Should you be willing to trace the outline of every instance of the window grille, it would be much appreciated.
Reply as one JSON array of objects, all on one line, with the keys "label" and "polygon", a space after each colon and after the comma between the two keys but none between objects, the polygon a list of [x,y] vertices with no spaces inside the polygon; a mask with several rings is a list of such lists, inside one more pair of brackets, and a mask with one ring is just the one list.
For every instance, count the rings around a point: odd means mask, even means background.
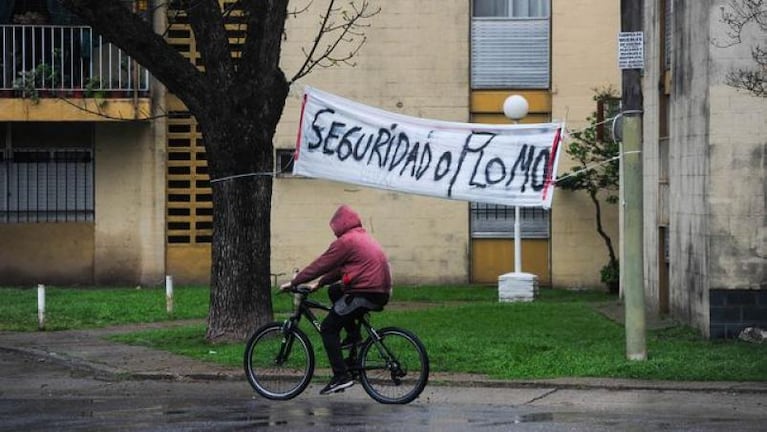
[{"label": "window grille", "polygon": [[212,194],[209,181],[205,151],[199,127],[193,116],[188,111],[170,111],[168,119],[167,203],[167,242],[173,244],[203,244],[212,242]]},{"label": "window grille", "polygon": [[[471,219],[472,237],[477,238],[487,237],[500,238],[513,237],[514,229],[515,209],[511,206],[479,203],[473,202],[470,207]],[[539,208],[520,208],[520,231],[522,238],[549,238],[549,211]]]},{"label": "window grille", "polygon": [[41,148],[31,148],[15,149],[7,146],[3,153],[0,169],[0,220],[4,223],[78,222],[94,220],[93,185],[93,148],[69,148],[63,149]]},{"label": "window grille", "polygon": [[[175,246],[211,244],[213,231],[213,215],[212,192],[209,177],[203,136],[196,120],[183,106],[174,106],[170,111],[168,120],[167,203],[167,243]],[[168,44],[200,69],[204,67],[203,61],[190,27],[187,9],[194,6],[195,1],[185,0],[171,0],[168,4],[168,28],[165,34]],[[226,0],[220,3],[225,11],[225,18],[230,50],[234,59],[240,58],[246,27],[246,18],[236,1]]]}]

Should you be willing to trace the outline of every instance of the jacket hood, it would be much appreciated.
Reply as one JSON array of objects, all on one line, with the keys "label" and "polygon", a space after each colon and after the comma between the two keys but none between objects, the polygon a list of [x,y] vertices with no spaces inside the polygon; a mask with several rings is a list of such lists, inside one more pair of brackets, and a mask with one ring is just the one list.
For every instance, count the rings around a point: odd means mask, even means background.
[{"label": "jacket hood", "polygon": [[362,226],[360,216],[350,207],[346,205],[341,205],[336,211],[332,217],[329,224],[335,235],[339,237],[350,230]]}]

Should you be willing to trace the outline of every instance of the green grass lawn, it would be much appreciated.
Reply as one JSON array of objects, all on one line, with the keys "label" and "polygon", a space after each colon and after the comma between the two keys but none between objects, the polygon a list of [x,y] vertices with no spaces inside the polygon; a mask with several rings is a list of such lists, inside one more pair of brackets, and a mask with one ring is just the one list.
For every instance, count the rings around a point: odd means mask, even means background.
[{"label": "green grass lawn", "polygon": [[[616,299],[606,293],[541,290],[537,299],[529,303],[497,303],[497,290],[493,287],[459,286],[395,287],[394,302],[383,312],[372,315],[373,324],[378,327],[396,325],[413,330],[427,346],[433,371],[479,373],[498,378],[611,377],[687,380],[767,380],[767,346],[735,341],[707,341],[689,329],[680,326],[647,332],[648,361],[632,362],[625,360],[625,334],[621,325],[606,318],[596,311],[596,306]],[[174,319],[205,318],[208,305],[208,290],[200,287],[179,287],[176,291],[176,312],[169,318],[165,312],[163,289],[80,290],[50,289],[48,299],[49,329],[79,328]],[[204,341],[205,326],[201,323],[176,328],[145,331],[112,337],[116,341],[149,346],[239,368],[242,363],[243,343],[211,345]],[[0,306],[0,330],[36,330],[36,294],[34,290],[0,289],[4,300]],[[320,367],[327,367],[326,359],[315,331],[304,323],[303,328],[312,338]],[[290,310],[290,296],[277,294],[273,300],[279,320]]]}]

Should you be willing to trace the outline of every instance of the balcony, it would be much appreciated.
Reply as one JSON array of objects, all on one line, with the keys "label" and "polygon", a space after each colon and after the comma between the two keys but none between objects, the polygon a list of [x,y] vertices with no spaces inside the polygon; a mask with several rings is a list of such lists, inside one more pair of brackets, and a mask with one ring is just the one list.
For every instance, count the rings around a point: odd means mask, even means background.
[{"label": "balcony", "polygon": [[47,120],[67,120],[71,115],[73,120],[84,120],[95,115],[103,119],[128,117],[132,120],[149,117],[149,72],[124,52],[95,33],[87,26],[27,25],[0,25],[0,54],[0,121]]}]

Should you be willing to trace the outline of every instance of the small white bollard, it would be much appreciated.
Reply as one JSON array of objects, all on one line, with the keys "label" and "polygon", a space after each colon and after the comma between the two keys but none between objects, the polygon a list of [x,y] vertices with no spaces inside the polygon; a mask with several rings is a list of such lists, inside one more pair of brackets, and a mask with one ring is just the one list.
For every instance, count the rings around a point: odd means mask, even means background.
[{"label": "small white bollard", "polygon": [[42,284],[38,284],[37,289],[38,316],[38,326],[39,330],[45,330],[45,286]]},{"label": "small white bollard", "polygon": [[173,281],[172,276],[168,275],[166,277],[166,310],[168,314],[173,314]]}]

